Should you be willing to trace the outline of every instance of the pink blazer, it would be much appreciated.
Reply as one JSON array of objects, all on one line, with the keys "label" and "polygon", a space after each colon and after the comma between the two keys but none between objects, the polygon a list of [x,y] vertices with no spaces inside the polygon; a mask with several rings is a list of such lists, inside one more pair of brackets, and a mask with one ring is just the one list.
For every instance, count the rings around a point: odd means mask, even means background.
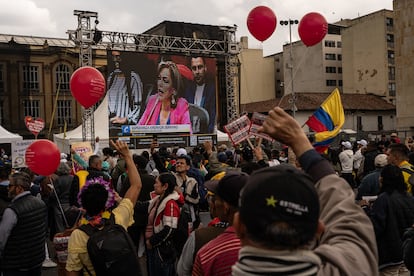
[{"label": "pink blazer", "polygon": [[[156,103],[157,95],[152,95],[154,96],[150,96],[148,103],[144,112],[137,125],[157,125],[157,120],[159,116],[161,108],[161,103],[159,100],[154,109]],[[188,102],[183,98],[179,98],[177,102],[176,108],[170,110],[170,115],[170,119],[169,117],[170,124],[187,124],[191,125]],[[151,115],[150,114],[153,109],[154,108],[153,114]],[[152,116],[148,119],[147,117]]]}]

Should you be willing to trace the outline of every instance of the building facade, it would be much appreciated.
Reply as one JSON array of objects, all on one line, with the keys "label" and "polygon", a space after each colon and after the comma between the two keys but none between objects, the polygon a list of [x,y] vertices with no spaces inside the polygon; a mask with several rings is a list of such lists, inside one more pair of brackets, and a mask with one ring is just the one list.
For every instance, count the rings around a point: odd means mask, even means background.
[{"label": "building facade", "polygon": [[[0,35],[0,122],[2,126],[27,138],[33,138],[33,134],[28,131],[25,124],[25,117],[42,118],[45,122],[46,128],[39,134],[39,138],[50,138],[53,133],[62,132],[64,128],[71,129],[82,123],[82,108],[71,95],[70,88],[70,78],[72,74],[79,66],[78,54],[73,43],[67,39],[46,38],[12,35]],[[106,51],[94,50],[94,66],[105,71],[106,59]]]},{"label": "building facade", "polygon": [[395,15],[395,43],[396,65],[396,91],[398,97],[396,98],[397,114],[397,130],[410,136],[414,135],[414,92],[414,84],[413,80],[414,72],[414,54],[413,50],[414,32],[413,26],[414,24],[414,19],[413,15],[414,11],[414,1],[410,0],[393,0],[393,7]]},{"label": "building facade", "polygon": [[396,89],[394,27],[394,15],[392,11],[386,10],[382,10],[351,20],[349,26],[342,30],[343,80],[344,85],[343,89],[344,93],[370,94],[374,94],[382,97],[391,103],[395,103]]}]

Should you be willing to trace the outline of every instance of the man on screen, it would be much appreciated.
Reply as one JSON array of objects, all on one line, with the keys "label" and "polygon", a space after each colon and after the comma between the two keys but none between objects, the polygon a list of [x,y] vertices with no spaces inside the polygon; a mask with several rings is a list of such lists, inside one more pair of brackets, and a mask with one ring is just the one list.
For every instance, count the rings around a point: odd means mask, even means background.
[{"label": "man on screen", "polygon": [[191,70],[193,74],[194,78],[194,83],[189,84],[185,92],[185,97],[189,103],[201,107],[205,109],[209,115],[209,121],[207,129],[208,133],[213,133],[216,116],[216,91],[215,82],[207,82],[207,68],[206,63],[204,57],[197,56],[191,58]]}]

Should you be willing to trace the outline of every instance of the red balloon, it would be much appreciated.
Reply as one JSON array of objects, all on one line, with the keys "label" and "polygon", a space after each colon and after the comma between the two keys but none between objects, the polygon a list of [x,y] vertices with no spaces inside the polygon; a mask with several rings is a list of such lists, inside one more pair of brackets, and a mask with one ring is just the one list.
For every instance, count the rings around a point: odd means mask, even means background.
[{"label": "red balloon", "polygon": [[105,80],[103,76],[96,68],[86,66],[77,69],[72,75],[70,81],[70,89],[73,96],[83,107],[88,108],[92,106],[98,102],[102,97],[105,93]]},{"label": "red balloon", "polygon": [[262,42],[269,38],[273,33],[276,27],[277,19],[275,15],[271,9],[265,6],[258,6],[251,10],[247,18],[247,26],[251,34],[258,40]]},{"label": "red balloon", "polygon": [[25,160],[27,165],[31,170],[37,174],[47,176],[54,173],[58,167],[60,163],[60,152],[57,146],[52,141],[41,139],[34,142],[26,149],[25,156]]},{"label": "red balloon", "polygon": [[314,12],[305,15],[301,20],[299,24],[298,29],[299,35],[303,43],[307,46],[312,46],[319,43],[323,39],[327,33],[328,29],[328,24],[325,18],[321,14]]}]

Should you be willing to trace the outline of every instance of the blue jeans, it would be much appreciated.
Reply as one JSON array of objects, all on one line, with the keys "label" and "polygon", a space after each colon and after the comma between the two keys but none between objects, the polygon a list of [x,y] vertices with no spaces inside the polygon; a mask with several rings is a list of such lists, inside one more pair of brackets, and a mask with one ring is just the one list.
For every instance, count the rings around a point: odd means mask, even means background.
[{"label": "blue jeans", "polygon": [[159,255],[159,253],[157,249],[152,249],[147,251],[148,276],[174,276],[175,274],[175,266],[174,262],[166,262],[161,259]]}]

